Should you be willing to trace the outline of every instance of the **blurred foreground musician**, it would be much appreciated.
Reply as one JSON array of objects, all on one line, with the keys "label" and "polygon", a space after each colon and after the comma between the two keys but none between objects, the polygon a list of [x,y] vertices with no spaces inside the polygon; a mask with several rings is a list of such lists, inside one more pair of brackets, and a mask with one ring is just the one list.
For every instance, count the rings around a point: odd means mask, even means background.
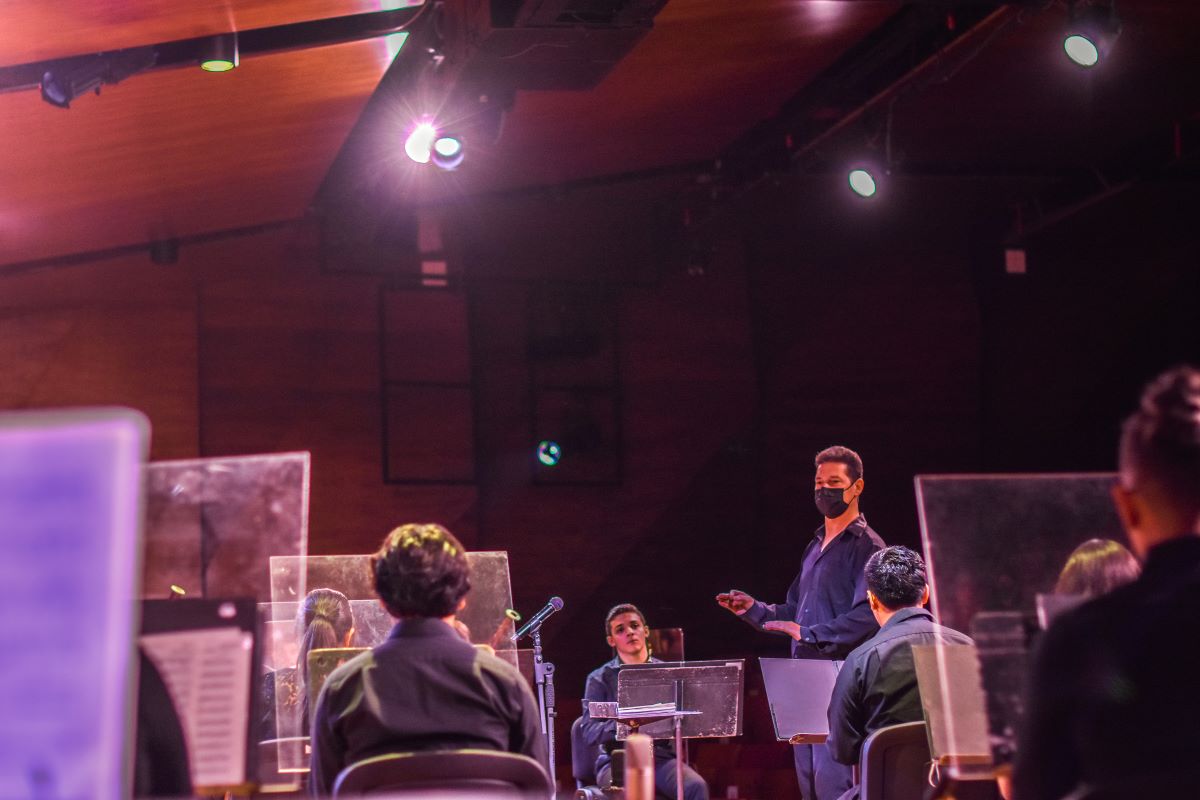
[{"label": "blurred foreground musician", "polygon": [[1200,693],[1196,689],[1196,659],[1190,655],[1200,622],[1200,374],[1190,367],[1167,371],[1145,389],[1138,410],[1124,423],[1119,452],[1119,478],[1112,495],[1135,554],[1145,562],[1138,579],[1059,617],[1047,631],[1036,652],[1025,728],[1019,742],[1014,779],[1015,800],[1051,800],[1079,790],[1078,798],[1195,797],[1200,776]]},{"label": "blurred foreground musician", "polygon": [[[660,662],[649,653],[647,642],[648,628],[640,610],[632,604],[619,604],[609,611],[605,621],[606,641],[616,654],[614,658],[588,675],[583,701],[583,734],[586,741],[601,748],[596,765],[597,784],[603,789],[609,789],[613,784],[611,751],[616,748],[616,721],[612,719],[591,719],[588,702],[617,702],[618,673],[622,665]],[[676,798],[676,756],[673,740],[654,740],[653,752],[656,795],[669,798]],[[708,800],[709,790],[705,780],[689,766],[683,764],[685,800]]]},{"label": "blurred foreground musician", "polygon": [[409,524],[391,531],[371,562],[376,593],[397,622],[386,642],[338,667],[324,683],[313,717],[310,792],[316,796],[329,795],[340,771],[354,762],[380,754],[466,748],[490,749],[524,754],[546,764],[546,744],[540,729],[539,713],[527,683],[512,666],[464,641],[452,625],[469,589],[469,568],[464,548],[448,530],[435,524]]}]

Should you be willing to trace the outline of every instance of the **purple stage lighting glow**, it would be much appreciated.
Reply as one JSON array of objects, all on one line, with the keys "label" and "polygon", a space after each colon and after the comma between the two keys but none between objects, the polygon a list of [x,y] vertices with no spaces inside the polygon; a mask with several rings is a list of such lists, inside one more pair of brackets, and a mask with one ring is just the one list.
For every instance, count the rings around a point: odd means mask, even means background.
[{"label": "purple stage lighting glow", "polygon": [[404,145],[405,152],[412,161],[423,164],[428,163],[431,159],[434,142],[438,137],[437,131],[433,124],[428,122],[420,122],[412,131],[407,138]]}]

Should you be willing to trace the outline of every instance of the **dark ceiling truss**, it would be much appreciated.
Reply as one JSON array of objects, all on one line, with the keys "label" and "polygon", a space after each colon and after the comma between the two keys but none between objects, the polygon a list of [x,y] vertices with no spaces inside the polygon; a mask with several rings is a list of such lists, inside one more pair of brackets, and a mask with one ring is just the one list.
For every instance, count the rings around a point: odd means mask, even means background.
[{"label": "dark ceiling truss", "polygon": [[[400,9],[366,13],[246,30],[237,32],[238,49],[241,58],[369,39],[403,31],[419,17],[427,6],[413,6]],[[194,66],[199,62],[204,47],[213,37],[206,36],[97,53],[82,54],[65,58],[34,62],[0,68],[0,93],[38,89],[46,72],[77,69],[98,62],[108,68],[109,84],[116,83],[138,72]]]}]

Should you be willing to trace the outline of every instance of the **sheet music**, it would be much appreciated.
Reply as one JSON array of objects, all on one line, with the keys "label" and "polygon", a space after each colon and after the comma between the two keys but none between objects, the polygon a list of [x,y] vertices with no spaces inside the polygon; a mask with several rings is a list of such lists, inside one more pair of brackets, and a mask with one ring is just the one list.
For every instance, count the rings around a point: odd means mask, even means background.
[{"label": "sheet music", "polygon": [[170,692],[183,726],[188,745],[193,785],[198,786],[232,786],[246,782],[246,757],[251,664],[253,635],[236,627],[229,626],[144,635],[139,639],[145,651],[159,669]]}]

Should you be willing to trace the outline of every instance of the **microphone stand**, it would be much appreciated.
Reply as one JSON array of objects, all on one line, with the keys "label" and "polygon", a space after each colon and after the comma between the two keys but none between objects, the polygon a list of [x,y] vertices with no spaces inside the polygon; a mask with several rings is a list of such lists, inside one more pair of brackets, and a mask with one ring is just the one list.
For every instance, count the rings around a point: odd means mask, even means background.
[{"label": "microphone stand", "polygon": [[546,738],[549,775],[553,793],[557,791],[555,756],[554,722],[556,715],[553,677],[555,664],[543,660],[540,624],[532,630],[535,683],[537,687],[537,696],[542,725],[542,731]]}]

